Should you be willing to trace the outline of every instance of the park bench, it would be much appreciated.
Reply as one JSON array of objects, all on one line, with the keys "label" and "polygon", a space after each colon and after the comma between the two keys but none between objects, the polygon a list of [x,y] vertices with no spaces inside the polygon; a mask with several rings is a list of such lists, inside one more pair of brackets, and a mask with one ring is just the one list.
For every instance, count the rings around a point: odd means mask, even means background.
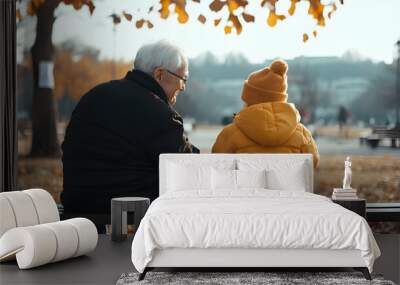
[{"label": "park bench", "polygon": [[[364,138],[368,145],[373,148],[376,148],[383,139],[390,139],[391,141],[391,145],[394,149],[395,148],[399,146],[398,141],[400,141],[400,127],[389,128],[385,127],[376,127],[372,129],[372,134],[369,135]],[[361,137],[360,140],[362,139]]]}]

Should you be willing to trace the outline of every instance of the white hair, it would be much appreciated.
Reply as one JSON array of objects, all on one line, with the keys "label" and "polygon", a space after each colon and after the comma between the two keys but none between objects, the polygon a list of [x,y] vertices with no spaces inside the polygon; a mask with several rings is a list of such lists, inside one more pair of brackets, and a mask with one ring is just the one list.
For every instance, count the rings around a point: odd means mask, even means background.
[{"label": "white hair", "polygon": [[135,58],[134,63],[134,68],[144,72],[150,74],[158,67],[164,68],[174,72],[180,68],[184,66],[188,66],[188,60],[179,47],[176,46],[165,40],[162,40],[157,42],[150,44],[143,45],[138,51]]}]

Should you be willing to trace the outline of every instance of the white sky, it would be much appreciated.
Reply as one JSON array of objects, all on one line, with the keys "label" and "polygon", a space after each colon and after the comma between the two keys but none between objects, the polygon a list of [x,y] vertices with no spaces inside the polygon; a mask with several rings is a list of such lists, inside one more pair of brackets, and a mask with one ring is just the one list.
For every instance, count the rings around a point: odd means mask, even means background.
[{"label": "white sky", "polygon": [[[102,57],[112,58],[114,49],[116,58],[132,61],[137,50],[142,44],[161,39],[167,39],[179,45],[189,57],[195,57],[202,53],[209,51],[220,57],[231,52],[241,52],[252,62],[261,62],[267,59],[279,57],[289,59],[299,56],[340,56],[348,50],[355,50],[364,56],[376,61],[392,62],[396,49],[394,44],[400,37],[400,0],[344,0],[344,5],[340,5],[337,10],[324,28],[317,27],[318,36],[314,39],[311,34],[316,27],[315,22],[307,13],[308,7],[308,2],[301,2],[297,7],[295,15],[277,24],[273,29],[266,24],[268,9],[259,7],[260,0],[250,0],[251,5],[256,8],[256,23],[245,24],[242,34],[238,36],[235,31],[229,35],[225,35],[223,31],[223,21],[216,29],[213,25],[213,20],[218,16],[208,10],[208,5],[212,0],[203,0],[201,5],[188,1],[190,18],[189,23],[183,25],[178,23],[174,13],[166,20],[160,19],[158,12],[154,11],[149,15],[146,10],[155,3],[155,11],[159,8],[156,0],[97,0],[94,14],[90,16],[87,8],[74,12],[72,7],[60,7],[57,11],[59,17],[55,23],[53,37],[54,42],[58,43],[70,38],[78,40],[85,44],[93,46],[99,49]],[[114,36],[111,18],[107,17],[114,11],[119,13],[125,10],[133,15],[133,21],[129,22],[123,19]],[[133,23],[144,16],[149,18],[155,26],[151,31],[147,28],[137,29]],[[277,9],[286,14],[290,4],[290,0],[279,0]],[[207,23],[203,25],[197,21],[197,17],[202,12],[207,18]],[[302,36],[305,31],[311,36],[308,42],[303,43]],[[255,10],[248,8],[248,13]]]}]

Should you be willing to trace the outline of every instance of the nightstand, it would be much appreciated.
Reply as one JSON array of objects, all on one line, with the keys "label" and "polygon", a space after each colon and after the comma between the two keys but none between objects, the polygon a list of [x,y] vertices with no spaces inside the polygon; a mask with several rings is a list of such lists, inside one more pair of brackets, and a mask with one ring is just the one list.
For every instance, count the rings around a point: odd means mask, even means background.
[{"label": "nightstand", "polygon": [[354,212],[358,214],[364,218],[366,217],[366,200],[364,199],[344,200],[334,200],[332,199],[333,202],[340,205],[345,208]]}]

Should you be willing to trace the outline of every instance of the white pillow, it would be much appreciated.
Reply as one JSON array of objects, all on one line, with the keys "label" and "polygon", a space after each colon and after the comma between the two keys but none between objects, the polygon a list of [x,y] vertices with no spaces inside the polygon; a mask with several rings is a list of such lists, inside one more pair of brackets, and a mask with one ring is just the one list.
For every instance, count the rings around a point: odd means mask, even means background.
[{"label": "white pillow", "polygon": [[211,173],[212,189],[215,190],[227,190],[231,191],[237,189],[236,174],[236,170],[226,169],[220,169],[212,168]]},{"label": "white pillow", "polygon": [[167,162],[165,166],[166,168],[166,192],[173,191],[198,190],[205,190],[212,191],[211,178],[211,168],[220,169],[235,169],[236,164],[236,160],[212,160],[206,159],[202,160],[198,159],[175,159]]},{"label": "white pillow", "polygon": [[306,192],[307,186],[307,181],[306,168],[304,163],[293,164],[295,165],[288,171],[286,171],[275,169],[271,169],[267,170],[267,181],[268,189],[277,190],[300,191]]},{"label": "white pillow", "polygon": [[310,171],[306,161],[289,158],[284,159],[280,156],[275,158],[267,159],[242,159],[238,160],[238,166],[239,170],[250,170],[252,171],[261,169],[265,169],[267,172],[267,188],[274,190],[305,191],[310,188],[312,181],[310,181]]},{"label": "white pillow", "polygon": [[169,168],[168,170],[167,187],[168,191],[183,191],[194,190],[211,189],[211,167],[199,166],[187,166],[180,164],[172,163],[167,164]]},{"label": "white pillow", "polygon": [[237,180],[237,188],[267,188],[267,181],[266,170],[236,170]]},{"label": "white pillow", "polygon": [[267,188],[266,170],[256,170],[252,171],[244,170],[228,170],[218,169],[212,168],[212,180],[212,190],[228,190],[232,191],[237,190],[243,188]]}]

